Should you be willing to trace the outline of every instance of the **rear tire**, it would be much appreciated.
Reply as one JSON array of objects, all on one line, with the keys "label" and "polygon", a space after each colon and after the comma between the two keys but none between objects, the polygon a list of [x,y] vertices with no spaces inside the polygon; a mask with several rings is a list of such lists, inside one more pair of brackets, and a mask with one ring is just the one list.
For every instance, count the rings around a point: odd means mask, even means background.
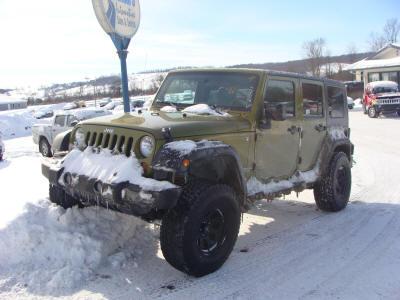
[{"label": "rear tire", "polygon": [[377,118],[378,114],[375,108],[375,107],[372,106],[368,108],[368,116],[371,118]]},{"label": "rear tire", "polygon": [[396,112],[398,117],[400,117],[400,111],[398,111]]},{"label": "rear tire", "polygon": [[176,207],[170,210],[163,218],[161,227],[160,236],[161,248],[165,258],[174,268],[193,276],[199,277],[212,273],[221,267],[227,259],[232,251],[238,235],[240,224],[240,211],[238,202],[233,189],[226,185],[218,184],[210,184],[202,182],[193,182],[186,186],[180,199]]},{"label": "rear tire", "polygon": [[51,147],[46,138],[41,138],[39,142],[39,152],[45,157],[52,157]]},{"label": "rear tire", "polygon": [[336,212],[344,209],[347,205],[350,197],[351,187],[351,168],[349,160],[346,154],[342,152],[337,152],[333,157],[328,168],[323,176],[314,186],[314,198],[319,209],[329,212]]},{"label": "rear tire", "polygon": [[81,207],[82,207],[82,205],[79,200],[69,195],[61,188],[55,185],[50,184],[49,187],[49,198],[51,202],[64,208],[65,209],[67,209],[77,205]]}]

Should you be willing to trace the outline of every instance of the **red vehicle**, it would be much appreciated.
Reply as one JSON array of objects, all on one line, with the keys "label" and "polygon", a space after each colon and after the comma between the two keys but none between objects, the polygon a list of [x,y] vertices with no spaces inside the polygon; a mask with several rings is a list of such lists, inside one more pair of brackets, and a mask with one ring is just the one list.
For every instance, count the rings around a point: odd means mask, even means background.
[{"label": "red vehicle", "polygon": [[396,112],[399,117],[400,115],[400,96],[399,87],[396,82],[388,81],[375,81],[367,84],[365,88],[363,100],[363,109],[365,114],[368,114],[369,117],[374,118],[378,117],[380,113],[386,112],[390,113]]}]

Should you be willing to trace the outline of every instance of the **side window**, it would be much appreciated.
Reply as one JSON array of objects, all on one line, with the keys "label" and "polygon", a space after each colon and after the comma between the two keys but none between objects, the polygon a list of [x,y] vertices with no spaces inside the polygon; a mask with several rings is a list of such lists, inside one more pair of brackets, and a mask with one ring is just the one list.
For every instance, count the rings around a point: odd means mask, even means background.
[{"label": "side window", "polygon": [[303,97],[303,112],[305,117],[310,116],[323,116],[323,91],[322,86],[314,84],[307,83],[303,83],[302,85]]},{"label": "side window", "polygon": [[60,127],[64,127],[65,125],[65,120],[66,116],[62,115],[60,116],[56,116],[55,121],[55,125]]},{"label": "side window", "polygon": [[347,103],[347,99],[345,102],[345,95],[343,90],[337,87],[333,87],[329,86],[327,87],[328,97],[328,102],[330,109],[330,116],[333,118],[343,118],[345,114],[345,103]]},{"label": "side window", "polygon": [[295,88],[294,83],[290,81],[278,80],[268,80],[264,103],[268,117],[272,120],[278,121],[282,121],[291,118],[295,116]]},{"label": "side window", "polygon": [[69,117],[68,115],[68,120],[67,125],[68,127],[72,127],[71,123],[74,121],[78,121],[78,119],[74,116],[70,115]]}]

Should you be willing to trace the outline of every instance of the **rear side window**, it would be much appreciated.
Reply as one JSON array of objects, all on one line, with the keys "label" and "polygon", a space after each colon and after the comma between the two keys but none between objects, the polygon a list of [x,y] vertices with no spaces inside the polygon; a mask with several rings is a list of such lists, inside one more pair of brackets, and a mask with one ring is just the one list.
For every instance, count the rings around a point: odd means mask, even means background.
[{"label": "rear side window", "polygon": [[278,80],[269,80],[267,84],[266,95],[265,94],[264,104],[269,118],[276,121],[282,121],[291,118],[295,116],[295,90],[294,83],[290,81]]},{"label": "rear side window", "polygon": [[345,103],[347,103],[347,99],[345,99],[345,94],[342,88],[328,86],[327,88],[328,96],[328,102],[330,109],[330,116],[333,118],[343,118],[345,114]]},{"label": "rear side window", "polygon": [[56,116],[55,121],[55,125],[58,126],[63,127],[65,126],[65,122],[66,116],[64,115],[59,115],[61,116]]},{"label": "rear side window", "polygon": [[318,117],[323,116],[323,91],[322,86],[314,84],[307,83],[303,83],[302,85],[303,97],[303,112],[305,117],[309,117],[318,116]]}]

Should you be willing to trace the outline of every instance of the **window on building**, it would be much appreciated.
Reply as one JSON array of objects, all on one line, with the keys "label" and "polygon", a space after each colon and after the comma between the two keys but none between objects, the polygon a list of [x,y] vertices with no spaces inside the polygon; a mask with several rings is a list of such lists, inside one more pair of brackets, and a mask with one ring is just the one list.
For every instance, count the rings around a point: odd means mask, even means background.
[{"label": "window on building", "polygon": [[348,101],[345,101],[345,95],[343,89],[336,87],[334,87],[328,86],[327,90],[328,94],[328,102],[330,110],[330,116],[333,118],[343,118],[345,114],[345,103]]},{"label": "window on building", "polygon": [[380,79],[380,77],[379,73],[369,73],[368,76],[368,82],[372,82],[381,80]]},{"label": "window on building", "polygon": [[278,80],[269,80],[267,86],[264,102],[268,116],[271,120],[282,121],[291,118],[295,116],[295,88],[294,83],[290,81]]},{"label": "window on building", "polygon": [[382,74],[382,80],[387,81],[389,81],[398,82],[397,73],[398,72],[385,72],[380,74]]},{"label": "window on building", "polygon": [[323,93],[322,86],[315,84],[304,83],[302,84],[303,98],[303,112],[305,117],[312,116],[322,116],[323,114]]}]

